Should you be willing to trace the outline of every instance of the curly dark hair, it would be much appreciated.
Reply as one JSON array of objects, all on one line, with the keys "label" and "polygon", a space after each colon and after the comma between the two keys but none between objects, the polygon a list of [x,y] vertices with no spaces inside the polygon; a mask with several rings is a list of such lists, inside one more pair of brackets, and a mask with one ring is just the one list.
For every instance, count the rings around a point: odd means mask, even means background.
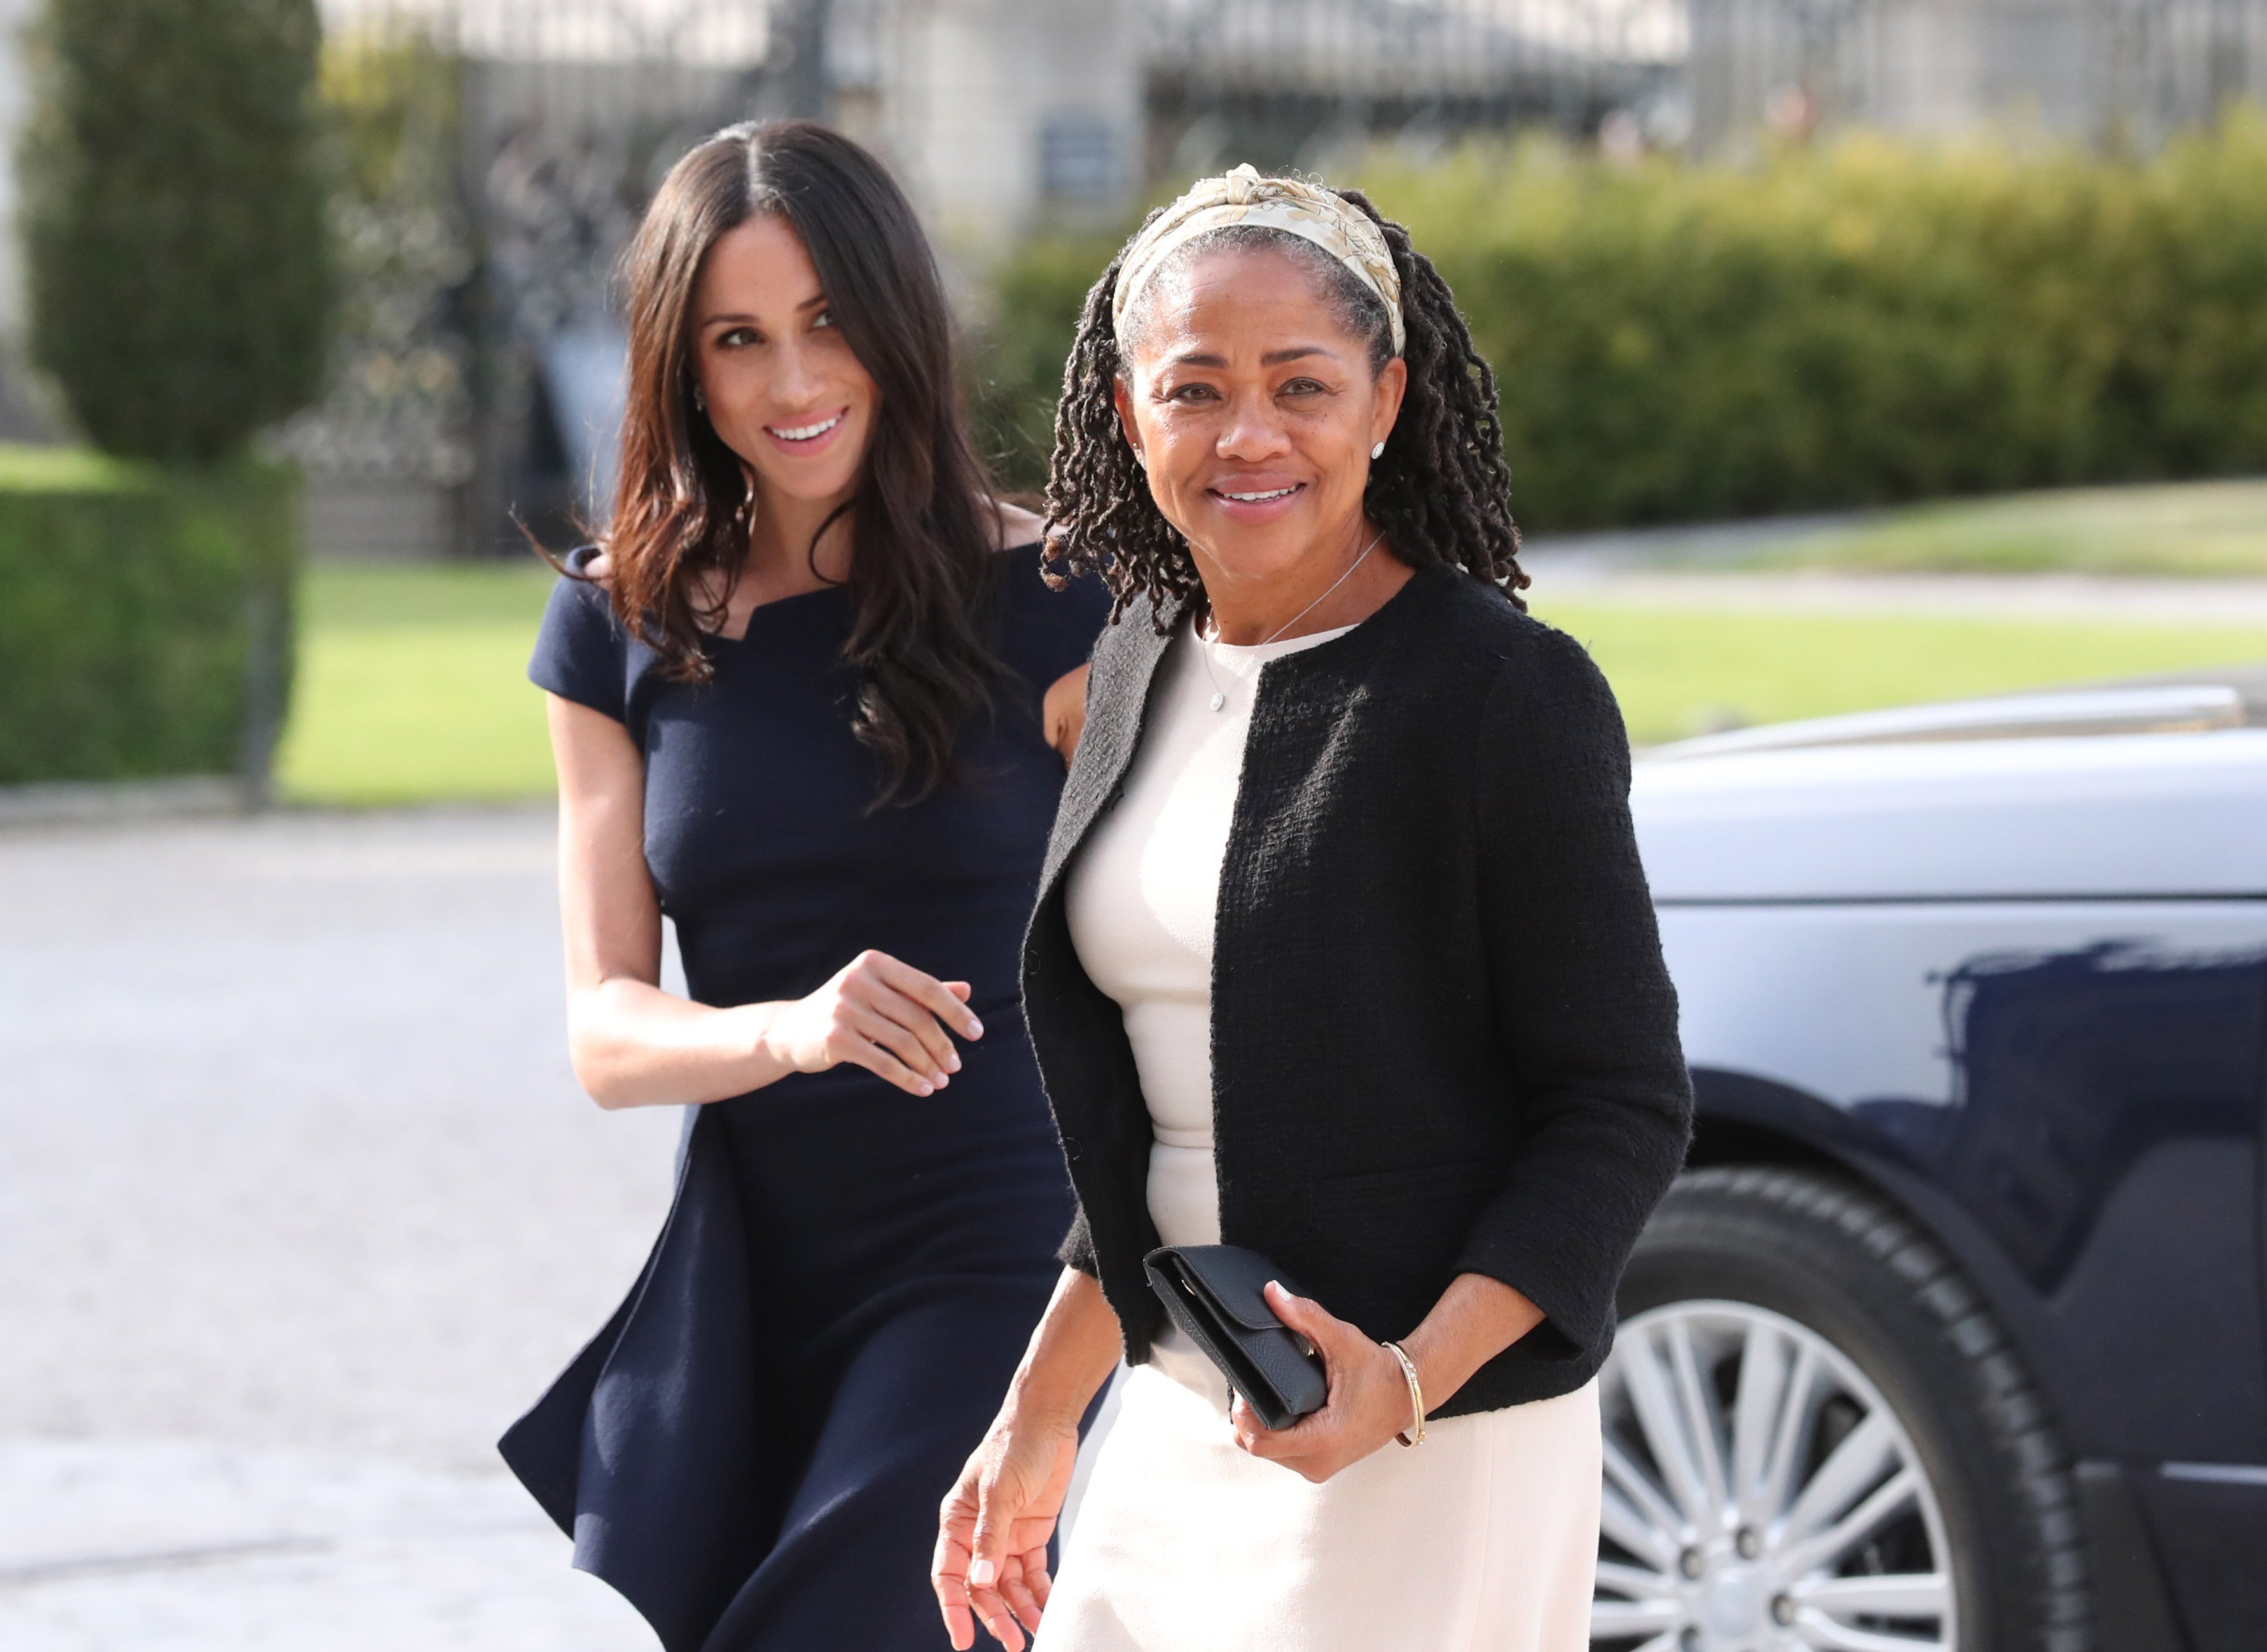
[{"label": "curly dark hair", "polygon": [[[1522,609],[1529,576],[1519,565],[1520,536],[1513,518],[1494,375],[1477,350],[1447,283],[1400,224],[1380,215],[1361,191],[1335,191],[1381,228],[1401,279],[1408,384],[1398,421],[1368,478],[1364,506],[1395,554],[1412,567],[1451,567],[1493,582]],[[1047,491],[1047,562],[1073,572],[1093,570],[1113,592],[1113,620],[1136,595],[1148,593],[1160,619],[1170,605],[1201,588],[1185,540],[1160,513],[1119,424],[1111,388],[1127,368],[1111,311],[1114,289],[1126,253],[1121,248],[1087,296],[1066,370]],[[1376,294],[1323,249],[1301,237],[1271,228],[1232,226],[1196,238],[1166,261],[1160,271],[1221,245],[1264,245],[1287,253],[1321,283],[1353,332],[1369,342],[1373,371],[1391,357],[1390,318]],[[1128,313],[1128,349],[1138,336],[1141,295]]]}]

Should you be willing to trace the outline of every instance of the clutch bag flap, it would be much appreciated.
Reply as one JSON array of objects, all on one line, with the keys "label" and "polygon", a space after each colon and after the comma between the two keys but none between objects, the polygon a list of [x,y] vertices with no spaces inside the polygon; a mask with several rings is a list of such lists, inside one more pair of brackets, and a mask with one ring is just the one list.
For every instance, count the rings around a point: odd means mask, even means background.
[{"label": "clutch bag flap", "polygon": [[1264,1256],[1241,1246],[1163,1246],[1145,1257],[1145,1273],[1170,1318],[1202,1350],[1269,1429],[1283,1428],[1322,1406],[1327,1398],[1327,1378],[1322,1362],[1266,1303],[1263,1286],[1273,1279],[1296,1296],[1305,1294]]}]

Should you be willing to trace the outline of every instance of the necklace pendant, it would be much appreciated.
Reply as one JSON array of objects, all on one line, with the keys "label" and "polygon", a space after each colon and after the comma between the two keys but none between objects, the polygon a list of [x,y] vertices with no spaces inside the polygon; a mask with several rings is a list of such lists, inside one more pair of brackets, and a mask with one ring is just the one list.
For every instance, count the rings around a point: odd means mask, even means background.
[{"label": "necklace pendant", "polygon": [[1212,694],[1209,704],[1211,711],[1219,712],[1224,708],[1227,697],[1224,693],[1216,691]]}]

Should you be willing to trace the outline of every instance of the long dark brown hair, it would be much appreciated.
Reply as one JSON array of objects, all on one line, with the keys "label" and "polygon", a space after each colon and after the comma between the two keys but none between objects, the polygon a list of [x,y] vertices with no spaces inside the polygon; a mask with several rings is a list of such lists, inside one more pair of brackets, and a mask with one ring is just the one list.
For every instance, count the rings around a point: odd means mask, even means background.
[{"label": "long dark brown hair", "polygon": [[[1362,193],[1349,189],[1335,193],[1380,226],[1401,279],[1408,383],[1399,417],[1369,475],[1363,506],[1396,555],[1413,567],[1451,567],[1495,584],[1519,606],[1529,576],[1520,567],[1494,377],[1475,346],[1448,284],[1400,224],[1380,215]],[[1049,562],[1098,574],[1114,594],[1116,613],[1141,593],[1150,597],[1160,621],[1177,599],[1201,593],[1200,581],[1185,540],[1160,512],[1123,432],[1112,396],[1112,384],[1129,371],[1111,309],[1123,252],[1102,274],[1087,297],[1066,371],[1047,497]],[[1195,258],[1214,246],[1264,246],[1284,253],[1331,298],[1350,334],[1368,342],[1373,372],[1391,357],[1390,319],[1383,301],[1327,253],[1286,231],[1234,224],[1191,239],[1168,263]],[[1137,294],[1126,321],[1138,336],[1147,298]]]},{"label": "long dark brown hair", "polygon": [[918,800],[950,775],[957,735],[985,699],[997,666],[987,646],[983,618],[995,562],[989,488],[955,401],[950,317],[932,252],[909,202],[877,159],[851,140],[812,122],[731,126],[698,144],[669,171],[627,255],[628,381],[615,504],[601,540],[610,560],[609,598],[620,620],[661,656],[663,671],[679,680],[703,681],[712,670],[701,634],[718,628],[749,549],[757,504],[751,474],[697,406],[693,304],[707,257],[719,238],[759,215],[776,214],[796,232],[811,258],[833,322],[878,389],[878,412],[854,498],[849,589],[855,613],[845,656],[862,678],[853,726],[886,765],[883,799]]}]

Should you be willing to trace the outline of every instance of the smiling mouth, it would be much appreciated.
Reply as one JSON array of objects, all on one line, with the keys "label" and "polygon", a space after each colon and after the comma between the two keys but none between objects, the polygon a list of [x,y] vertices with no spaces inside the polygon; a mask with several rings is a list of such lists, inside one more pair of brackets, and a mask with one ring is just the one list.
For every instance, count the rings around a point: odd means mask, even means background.
[{"label": "smiling mouth", "polygon": [[811,441],[832,431],[847,415],[847,408],[822,421],[802,427],[765,427],[767,432],[782,442],[799,443]]},{"label": "smiling mouth", "polygon": [[1224,499],[1244,503],[1266,503],[1288,497],[1299,491],[1304,484],[1295,484],[1285,488],[1264,491],[1239,492],[1219,489],[1211,490]]}]

